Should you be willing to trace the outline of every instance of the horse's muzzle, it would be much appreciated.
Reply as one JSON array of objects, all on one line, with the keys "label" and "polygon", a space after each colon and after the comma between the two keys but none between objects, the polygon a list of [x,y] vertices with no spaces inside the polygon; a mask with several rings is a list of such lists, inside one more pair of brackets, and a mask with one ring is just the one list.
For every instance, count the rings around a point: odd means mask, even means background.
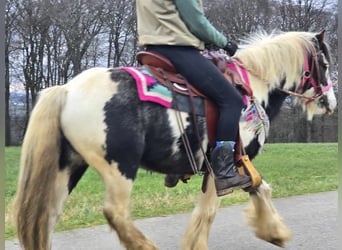
[{"label": "horse's muzzle", "polygon": [[334,110],[327,109],[326,112],[326,114],[330,116],[331,115],[334,113]]}]

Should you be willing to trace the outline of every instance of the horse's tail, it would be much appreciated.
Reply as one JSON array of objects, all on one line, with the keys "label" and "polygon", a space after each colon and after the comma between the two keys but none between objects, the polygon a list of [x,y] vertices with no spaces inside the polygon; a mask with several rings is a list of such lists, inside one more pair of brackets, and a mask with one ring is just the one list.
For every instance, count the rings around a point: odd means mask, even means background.
[{"label": "horse's tail", "polygon": [[18,238],[23,248],[27,250],[49,249],[51,242],[51,226],[49,226],[49,219],[51,215],[49,209],[53,203],[54,195],[53,195],[60,157],[61,135],[60,118],[60,114],[66,102],[67,91],[61,86],[55,86],[42,91],[38,100],[32,112],[23,142],[20,165],[20,172],[17,192],[13,207],[13,214],[16,222]]}]

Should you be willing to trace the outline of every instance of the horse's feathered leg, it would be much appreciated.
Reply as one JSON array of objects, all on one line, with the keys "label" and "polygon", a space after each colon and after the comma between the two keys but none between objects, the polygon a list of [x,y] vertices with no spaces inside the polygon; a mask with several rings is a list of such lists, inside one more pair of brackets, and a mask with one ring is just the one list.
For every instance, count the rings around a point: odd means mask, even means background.
[{"label": "horse's feathered leg", "polygon": [[286,241],[291,240],[291,232],[285,224],[275,208],[272,203],[271,198],[271,189],[269,185],[263,180],[261,185],[257,189],[256,191],[250,193],[250,201],[249,206],[245,209],[248,226],[249,225],[254,228],[256,236],[264,240],[276,245],[283,247]]},{"label": "horse's feathered leg", "polygon": [[182,242],[182,250],[209,249],[207,244],[209,235],[210,228],[212,224],[216,214],[217,208],[219,207],[221,199],[217,197],[216,192],[213,176],[209,175],[207,182],[207,187],[205,192],[201,194],[200,200],[193,212],[191,218],[184,236]]},{"label": "horse's feathered leg", "polygon": [[46,250],[51,248],[51,244],[52,232],[64,201],[68,194],[68,190],[67,186],[69,178],[67,171],[60,171],[61,141],[60,114],[65,104],[67,94],[64,88],[60,86],[56,86],[43,91],[32,113],[25,136],[22,148],[21,163],[19,180],[17,192],[13,207],[14,217],[16,220],[18,237],[21,245],[26,250]]},{"label": "horse's feathered leg", "polygon": [[118,169],[118,164],[113,161],[109,164],[105,159],[92,152],[84,153],[83,154],[92,167],[94,167],[104,180],[106,192],[105,196],[104,209],[103,208],[104,215],[112,229],[114,229],[117,233],[121,243],[125,246],[126,249],[131,249],[154,250],[158,248],[139,231],[134,225],[130,217],[130,200],[133,183],[133,180],[125,177]]}]

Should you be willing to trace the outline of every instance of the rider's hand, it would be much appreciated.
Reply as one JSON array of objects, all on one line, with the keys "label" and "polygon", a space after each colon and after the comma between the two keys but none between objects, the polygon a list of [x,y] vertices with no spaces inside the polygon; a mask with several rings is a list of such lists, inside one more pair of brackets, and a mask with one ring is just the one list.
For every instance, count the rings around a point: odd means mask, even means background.
[{"label": "rider's hand", "polygon": [[216,51],[220,48],[215,45],[211,43],[206,43],[205,45],[205,49],[209,51]]},{"label": "rider's hand", "polygon": [[233,56],[238,48],[238,45],[235,43],[231,41],[228,41],[226,45],[223,49],[227,52],[229,56]]}]

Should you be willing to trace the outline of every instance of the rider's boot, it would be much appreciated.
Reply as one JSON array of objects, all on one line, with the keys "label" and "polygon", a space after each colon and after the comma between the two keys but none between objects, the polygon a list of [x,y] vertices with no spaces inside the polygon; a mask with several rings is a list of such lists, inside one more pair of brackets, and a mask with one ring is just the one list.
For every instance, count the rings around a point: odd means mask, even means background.
[{"label": "rider's boot", "polygon": [[233,190],[242,188],[246,188],[252,185],[251,178],[245,175],[241,175],[237,173],[234,161],[234,148],[235,142],[231,141],[219,141],[216,145],[211,154],[211,160],[213,171],[215,175],[215,185],[217,193],[217,196],[223,196],[233,192]]}]

